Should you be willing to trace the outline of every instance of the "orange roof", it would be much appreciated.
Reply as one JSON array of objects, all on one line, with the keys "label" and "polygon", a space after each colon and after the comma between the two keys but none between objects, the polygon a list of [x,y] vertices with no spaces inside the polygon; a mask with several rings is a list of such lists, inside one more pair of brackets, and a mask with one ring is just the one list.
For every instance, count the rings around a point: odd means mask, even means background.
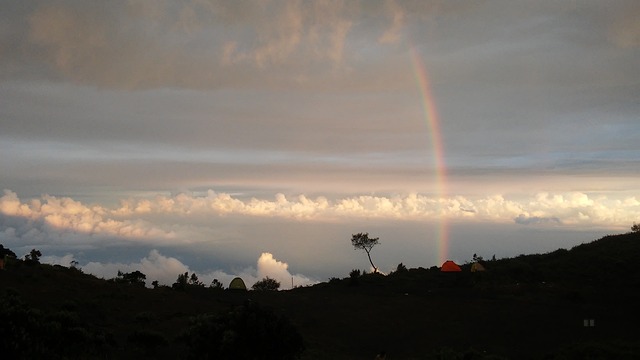
[{"label": "orange roof", "polygon": [[442,265],[441,270],[443,272],[459,272],[463,270],[456,264],[453,261],[449,260],[448,260]]}]

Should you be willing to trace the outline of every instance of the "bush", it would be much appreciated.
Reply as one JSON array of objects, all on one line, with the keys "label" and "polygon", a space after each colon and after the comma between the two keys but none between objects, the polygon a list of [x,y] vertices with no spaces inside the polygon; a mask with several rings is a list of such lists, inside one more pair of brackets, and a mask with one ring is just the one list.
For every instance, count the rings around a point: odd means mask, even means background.
[{"label": "bush", "polygon": [[397,274],[407,273],[408,271],[407,267],[402,263],[399,263],[394,273]]},{"label": "bush", "polygon": [[272,279],[267,276],[261,280],[255,283],[252,287],[253,290],[260,291],[275,291],[279,289],[281,284],[277,281],[274,279]]}]

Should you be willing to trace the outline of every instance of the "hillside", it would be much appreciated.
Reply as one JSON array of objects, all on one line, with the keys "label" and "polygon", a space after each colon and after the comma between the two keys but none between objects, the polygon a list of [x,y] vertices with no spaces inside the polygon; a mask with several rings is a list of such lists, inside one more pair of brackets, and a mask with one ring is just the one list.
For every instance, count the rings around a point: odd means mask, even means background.
[{"label": "hillside", "polygon": [[274,358],[267,348],[276,341],[260,342],[264,333],[277,332],[279,338],[288,338],[279,349],[296,342],[295,328],[304,341],[303,359],[373,359],[382,349],[393,359],[579,359],[588,356],[593,359],[640,359],[640,344],[636,329],[640,316],[637,305],[640,300],[640,268],[635,264],[640,252],[640,232],[610,236],[566,250],[483,262],[487,272],[470,273],[471,264],[463,264],[461,273],[442,273],[436,268],[400,269],[386,276],[372,274],[332,279],[328,282],[287,291],[239,292],[191,286],[181,291],[165,287],[149,289],[142,286],[98,279],[77,269],[18,261],[8,262],[0,274],[0,325],[1,351],[16,358],[86,358],[202,358],[196,351],[197,340],[209,347],[222,346],[220,340],[229,334],[219,324],[227,326],[248,314],[252,325],[262,330],[233,330],[238,339],[247,331],[252,332],[242,346],[261,350],[253,358]]}]

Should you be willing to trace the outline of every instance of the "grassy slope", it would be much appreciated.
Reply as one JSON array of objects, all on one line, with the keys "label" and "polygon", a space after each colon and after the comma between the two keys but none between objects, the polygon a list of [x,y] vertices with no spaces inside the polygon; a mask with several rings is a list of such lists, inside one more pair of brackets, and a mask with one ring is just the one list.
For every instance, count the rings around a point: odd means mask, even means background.
[{"label": "grassy slope", "polygon": [[[554,354],[602,351],[604,358],[617,351],[616,356],[640,357],[636,327],[640,320],[637,304],[640,299],[640,269],[636,261],[640,253],[640,232],[606,237],[594,242],[542,255],[531,255],[485,262],[488,272],[471,274],[466,264],[463,273],[443,274],[436,270],[416,269],[384,276],[371,274],[354,280],[348,278],[289,291],[236,293],[195,289],[185,292],[162,289],[153,290],[109,282],[66,268],[48,265],[9,267],[0,273],[0,288],[15,288],[29,306],[48,312],[64,310],[73,312],[88,326],[108,333],[113,343],[105,351],[108,358],[143,357],[178,358],[185,348],[173,341],[187,325],[190,317],[201,313],[222,311],[249,298],[287,316],[301,332],[307,344],[305,359],[371,359],[383,348],[395,359],[430,358],[451,348],[450,359],[473,347],[480,353],[495,354],[514,359],[538,359]],[[129,335],[142,329],[159,333],[169,343],[150,350],[135,350],[128,341]],[[595,318],[596,328],[583,328],[584,318]]]}]

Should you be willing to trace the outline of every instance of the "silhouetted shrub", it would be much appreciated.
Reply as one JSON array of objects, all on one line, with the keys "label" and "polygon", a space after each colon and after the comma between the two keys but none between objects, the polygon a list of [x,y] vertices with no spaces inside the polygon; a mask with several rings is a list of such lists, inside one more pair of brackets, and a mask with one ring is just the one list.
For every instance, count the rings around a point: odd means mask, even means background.
[{"label": "silhouetted shrub", "polygon": [[224,290],[224,287],[222,283],[217,279],[213,279],[213,280],[209,287],[212,289],[217,290]]},{"label": "silhouetted shrub", "polygon": [[39,250],[33,249],[32,249],[29,254],[25,255],[25,262],[30,265],[39,264],[40,256],[41,258],[42,254]]},{"label": "silhouetted shrub", "polygon": [[353,269],[349,274],[349,286],[355,286],[359,285],[359,278],[361,275],[361,273],[359,269]]},{"label": "silhouetted shrub", "polygon": [[16,258],[16,254],[12,251],[10,249],[6,248],[1,244],[0,245],[0,259],[4,259],[5,257],[5,256],[13,258]]},{"label": "silhouetted shrub", "polygon": [[399,263],[394,273],[396,274],[400,274],[407,273],[408,271],[407,267],[402,263]]},{"label": "silhouetted shrub", "polygon": [[270,278],[268,276],[255,283],[252,287],[253,290],[260,291],[275,291],[279,289],[281,284],[279,282],[274,279]]},{"label": "silhouetted shrub", "polygon": [[115,279],[115,283],[125,283],[134,285],[145,286],[146,275],[140,271],[136,271],[129,273],[124,273],[119,270]]}]

